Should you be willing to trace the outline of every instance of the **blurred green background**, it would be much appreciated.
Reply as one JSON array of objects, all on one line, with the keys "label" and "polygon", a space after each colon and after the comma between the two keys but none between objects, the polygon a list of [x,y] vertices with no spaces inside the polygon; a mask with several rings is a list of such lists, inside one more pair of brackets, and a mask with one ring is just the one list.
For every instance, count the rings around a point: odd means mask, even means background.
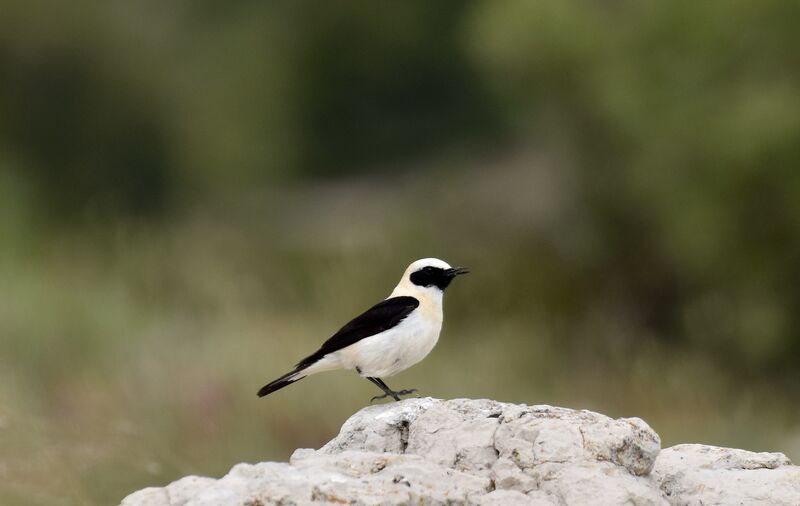
[{"label": "blurred green background", "polygon": [[286,460],[295,447],[316,447],[333,436],[343,421],[379,391],[350,372],[326,373],[259,400],[255,391],[311,351],[350,317],[388,294],[409,261],[434,255],[474,271],[449,289],[442,340],[427,360],[387,382],[396,388],[418,387],[423,395],[554,404],[646,419],[661,435],[664,446],[692,441],[782,452],[800,460],[800,110],[799,3],[792,0],[632,2],[493,1],[319,2],[306,1],[36,2],[4,0],[0,25],[0,504],[113,505],[131,491],[194,473],[220,477],[237,461]]}]

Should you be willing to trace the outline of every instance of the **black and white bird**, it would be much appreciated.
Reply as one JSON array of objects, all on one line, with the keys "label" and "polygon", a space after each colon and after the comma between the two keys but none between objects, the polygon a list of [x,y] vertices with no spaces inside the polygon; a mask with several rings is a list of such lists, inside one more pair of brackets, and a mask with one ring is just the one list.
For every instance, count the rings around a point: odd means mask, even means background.
[{"label": "black and white bird", "polygon": [[379,387],[385,394],[373,398],[372,401],[390,396],[398,402],[401,395],[411,394],[417,390],[392,391],[381,379],[399,373],[424,359],[437,343],[443,322],[443,292],[455,277],[467,273],[467,269],[460,267],[452,267],[444,261],[434,258],[425,258],[414,262],[407,268],[400,281],[388,298],[380,302],[352,320],[321,345],[319,350],[300,361],[292,371],[267,384],[259,390],[258,396],[262,397],[313,374],[336,369],[352,369]]}]

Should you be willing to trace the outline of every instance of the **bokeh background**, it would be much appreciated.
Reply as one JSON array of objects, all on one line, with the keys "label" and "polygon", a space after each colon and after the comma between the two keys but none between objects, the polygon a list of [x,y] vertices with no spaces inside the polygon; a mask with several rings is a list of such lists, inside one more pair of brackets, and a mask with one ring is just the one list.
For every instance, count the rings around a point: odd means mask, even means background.
[{"label": "bokeh background", "polygon": [[285,460],[296,447],[317,447],[335,434],[343,421],[379,392],[367,382],[343,371],[310,378],[262,400],[255,391],[311,351],[350,317],[388,294],[410,260],[433,255],[473,270],[449,289],[442,340],[430,358],[388,382],[436,397],[473,397],[594,409],[613,416],[642,416],[662,435],[663,443],[702,442],[800,456],[800,102],[799,3],[791,0],[631,2],[578,2],[509,0],[372,2],[244,1],[35,2],[3,0],[0,26],[0,504],[113,505],[131,491],[193,473],[220,477],[237,461]]}]

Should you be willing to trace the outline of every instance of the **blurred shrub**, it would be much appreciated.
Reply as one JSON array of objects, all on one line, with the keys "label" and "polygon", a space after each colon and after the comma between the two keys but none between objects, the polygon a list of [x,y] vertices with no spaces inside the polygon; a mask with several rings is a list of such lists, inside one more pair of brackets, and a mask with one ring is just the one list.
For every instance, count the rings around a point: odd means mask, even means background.
[{"label": "blurred shrub", "polygon": [[[777,1],[634,3],[628,2],[576,3],[507,0],[476,2],[337,3],[310,2],[234,2],[223,8],[208,2],[141,3],[105,5],[87,1],[41,9],[21,1],[9,1],[0,24],[0,165],[9,196],[6,227],[49,227],[145,216],[166,219],[190,203],[235,200],[250,189],[321,176],[341,176],[368,171],[418,171],[424,160],[497,159],[519,150],[551,155],[569,188],[557,198],[578,204],[549,226],[555,233],[519,229],[497,247],[522,251],[514,263],[536,254],[552,274],[536,296],[567,320],[582,320],[608,296],[624,309],[620,318],[664,340],[695,344],[737,365],[762,370],[796,366],[792,357],[799,351],[800,258],[800,86],[796,30],[797,2]],[[585,231],[567,247],[556,243],[576,229]],[[528,181],[517,173],[508,184],[523,185]],[[471,209],[441,210],[469,217]]]},{"label": "blurred shrub", "polygon": [[587,259],[601,283],[632,308],[631,314],[663,339],[687,339],[738,366],[772,369],[776,365],[794,368],[800,345],[797,316],[800,246],[800,85],[796,31],[787,20],[800,14],[795,2],[672,2],[668,4],[530,2],[526,1],[486,2],[473,13],[471,52],[507,106],[507,115],[528,125],[535,136],[556,140],[577,159],[578,179],[598,240]]}]

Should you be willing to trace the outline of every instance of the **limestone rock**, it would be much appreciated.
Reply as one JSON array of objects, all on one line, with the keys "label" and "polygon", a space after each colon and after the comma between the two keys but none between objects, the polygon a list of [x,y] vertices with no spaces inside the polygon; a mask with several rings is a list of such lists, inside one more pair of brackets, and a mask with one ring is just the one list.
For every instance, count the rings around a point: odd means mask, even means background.
[{"label": "limestone rock", "polygon": [[792,465],[788,458],[780,453],[757,453],[741,450],[694,444],[682,444],[661,451],[653,472],[665,497],[674,505],[706,505],[710,504],[792,506],[800,505],[800,467]]},{"label": "limestone rock", "polygon": [[546,406],[515,405],[488,400],[443,400],[420,398],[364,408],[346,421],[338,435],[319,450],[297,449],[288,463],[238,464],[221,479],[187,477],[161,488],[142,489],[124,499],[121,506],[297,505],[323,503],[367,505],[446,504],[504,505],[551,505],[800,504],[800,472],[782,454],[764,454],[696,445],[683,445],[660,452],[660,437],[639,418],[612,419],[598,413]]}]

